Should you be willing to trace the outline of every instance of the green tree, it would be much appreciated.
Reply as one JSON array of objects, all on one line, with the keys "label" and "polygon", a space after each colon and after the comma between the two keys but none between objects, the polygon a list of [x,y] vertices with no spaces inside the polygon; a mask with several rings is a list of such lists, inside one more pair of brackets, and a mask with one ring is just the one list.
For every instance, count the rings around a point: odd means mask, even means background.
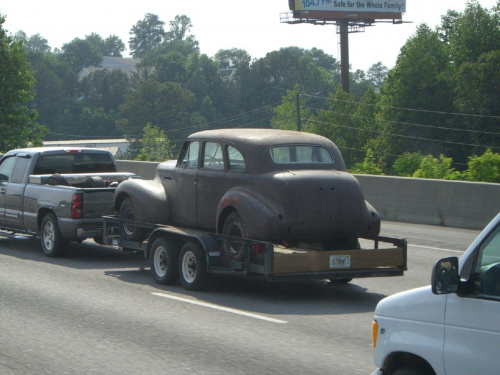
[{"label": "green tree", "polygon": [[438,159],[430,155],[424,156],[421,161],[419,168],[414,172],[413,177],[418,178],[443,179],[450,180],[460,179],[461,174],[452,168],[451,169],[452,159],[448,158],[441,154]]},{"label": "green tree", "polygon": [[143,129],[143,135],[141,141],[141,148],[139,154],[136,158],[136,160],[145,161],[155,161],[162,162],[173,158],[173,152],[174,146],[170,146],[170,141],[163,131],[156,126],[152,126],[149,122]]},{"label": "green tree", "polygon": [[388,68],[380,62],[378,62],[369,67],[366,76],[368,81],[370,81],[374,86],[379,87],[381,86],[384,80],[388,73]]},{"label": "green tree", "polygon": [[364,158],[363,162],[357,163],[350,169],[349,168],[350,173],[359,174],[382,175],[384,174],[381,168],[378,167],[372,149],[367,149],[365,158]]},{"label": "green tree", "polygon": [[232,49],[221,49],[215,54],[214,59],[218,64],[220,69],[224,69],[235,68],[241,64],[250,64],[251,58],[247,51],[240,49],[234,48]]},{"label": "green tree", "polygon": [[164,22],[160,20],[158,16],[147,12],[143,20],[138,21],[131,29],[129,33],[131,37],[129,41],[129,46],[131,53],[134,58],[139,58],[143,57],[145,53],[154,49],[160,46],[165,37]]},{"label": "green tree", "polygon": [[0,152],[5,152],[12,148],[25,147],[30,143],[34,145],[41,145],[41,140],[48,130],[36,122],[37,112],[33,110],[29,110],[25,103],[33,98],[34,76],[27,61],[27,57],[23,45],[23,41],[14,42],[3,27],[6,18],[0,14],[0,65],[1,69],[0,78],[0,135]]},{"label": "green tree", "polygon": [[489,148],[483,155],[479,156],[473,156],[469,158],[468,169],[465,174],[466,180],[487,182],[496,183],[500,183],[500,153],[493,153]]},{"label": "green tree", "polygon": [[423,158],[420,152],[415,152],[413,153],[405,153],[401,156],[396,159],[392,167],[397,176],[412,177],[414,173],[418,170]]},{"label": "green tree", "polygon": [[102,60],[102,53],[88,40],[84,40],[76,38],[70,42],[63,45],[60,57],[65,63],[67,63],[75,74],[79,73],[81,69],[87,66],[98,66]]}]

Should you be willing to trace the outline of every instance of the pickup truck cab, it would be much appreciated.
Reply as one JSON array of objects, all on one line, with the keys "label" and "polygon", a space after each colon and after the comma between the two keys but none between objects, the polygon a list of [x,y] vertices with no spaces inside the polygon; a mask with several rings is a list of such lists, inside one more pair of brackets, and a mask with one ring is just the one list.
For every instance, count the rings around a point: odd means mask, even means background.
[{"label": "pickup truck cab", "polygon": [[36,236],[40,236],[42,248],[47,256],[63,256],[68,241],[81,241],[87,238],[102,239],[102,216],[114,212],[114,191],[120,182],[136,175],[132,173],[117,173],[113,156],[106,150],[86,148],[67,149],[63,148],[28,148],[8,151],[0,160],[0,236],[13,236],[17,233]]},{"label": "pickup truck cab", "polygon": [[375,349],[375,362],[379,368],[372,375],[413,375],[436,374],[469,375],[473,374],[492,375],[500,373],[500,214],[498,214],[473,242],[460,259],[453,257],[439,260],[433,268],[431,286],[419,288],[393,295],[380,301],[376,308],[373,325],[373,341]]}]

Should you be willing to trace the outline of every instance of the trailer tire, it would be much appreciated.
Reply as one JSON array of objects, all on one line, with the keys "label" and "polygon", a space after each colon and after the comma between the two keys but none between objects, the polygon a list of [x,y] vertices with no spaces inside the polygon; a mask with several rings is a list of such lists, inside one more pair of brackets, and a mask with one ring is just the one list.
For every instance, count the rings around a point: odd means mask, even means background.
[{"label": "trailer tire", "polygon": [[354,278],[342,278],[340,279],[329,279],[332,284],[340,285],[344,285],[349,283]]},{"label": "trailer tire", "polygon": [[51,257],[60,257],[64,256],[68,242],[62,238],[58,225],[56,216],[51,213],[47,213],[43,218],[41,225],[40,232],[40,237],[42,250],[46,256]]},{"label": "trailer tire", "polygon": [[[223,235],[235,237],[240,238],[244,238],[244,230],[241,218],[238,212],[234,211],[229,214],[224,223],[222,233]],[[237,260],[242,260],[245,256],[245,247],[241,244],[224,241],[223,248],[225,253],[229,258]]]},{"label": "trailer tire", "polygon": [[185,243],[182,248],[179,259],[179,273],[181,282],[185,289],[193,291],[205,289],[208,278],[207,262],[204,251],[198,243],[193,241]]},{"label": "trailer tire", "polygon": [[397,370],[392,374],[397,375],[426,375],[429,373],[428,372],[421,368],[417,367],[413,367],[409,368],[402,368]]},{"label": "trailer tire", "polygon": [[178,280],[179,274],[178,262],[179,254],[173,243],[162,237],[158,237],[152,244],[150,256],[150,270],[154,280],[159,284],[164,285],[169,285],[173,284]]},{"label": "trailer tire", "polygon": [[[134,226],[129,223],[120,222],[120,231],[123,239],[130,241],[141,241],[145,239],[147,234],[147,229]],[[135,208],[134,204],[131,198],[126,197],[120,206],[119,213],[119,218],[123,220],[135,221],[137,217],[137,212]]]}]

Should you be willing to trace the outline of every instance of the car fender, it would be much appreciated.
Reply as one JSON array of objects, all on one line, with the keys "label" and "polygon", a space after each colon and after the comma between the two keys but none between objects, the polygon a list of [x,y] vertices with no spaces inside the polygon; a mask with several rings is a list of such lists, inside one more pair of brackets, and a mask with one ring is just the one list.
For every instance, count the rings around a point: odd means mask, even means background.
[{"label": "car fender", "polygon": [[271,241],[278,237],[279,238],[277,231],[280,230],[279,221],[279,213],[270,204],[247,190],[239,188],[233,188],[226,193],[221,199],[218,205],[217,212],[217,233],[222,233],[222,229],[224,225],[224,221],[231,212],[236,211],[239,213],[245,232],[245,237],[260,240]]},{"label": "car fender", "polygon": [[170,223],[171,215],[171,207],[169,207],[167,195],[163,186],[160,181],[156,180],[129,179],[123,182],[116,188],[115,195],[115,207],[118,212],[123,200],[128,197],[132,199],[136,211],[137,221],[164,224]]}]

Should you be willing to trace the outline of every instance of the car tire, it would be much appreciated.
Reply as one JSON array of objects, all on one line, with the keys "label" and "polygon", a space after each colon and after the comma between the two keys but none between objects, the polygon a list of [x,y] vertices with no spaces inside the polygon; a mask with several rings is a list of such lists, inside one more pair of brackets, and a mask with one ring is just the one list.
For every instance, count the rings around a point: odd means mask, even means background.
[{"label": "car tire", "polygon": [[[120,229],[121,235],[124,240],[133,241],[141,241],[145,239],[147,234],[147,230],[145,228],[141,228],[129,223],[120,222]],[[134,204],[131,198],[127,197],[122,203],[119,210],[119,219],[123,220],[132,221],[136,221],[137,216],[137,212],[135,208]]]},{"label": "car tire", "polygon": [[106,187],[106,183],[104,179],[102,177],[98,176],[94,176],[92,177],[88,177],[84,182],[84,188],[102,188]]},{"label": "car tire", "polygon": [[[244,233],[245,233],[241,218],[237,211],[233,211],[235,212],[230,213],[226,219],[223,226],[222,234],[228,236],[240,238],[245,238]],[[228,241],[224,241],[223,246],[224,252],[228,258],[238,260],[242,260],[245,256],[245,246],[241,244],[235,243]]]},{"label": "car tire", "polygon": [[49,213],[44,216],[41,224],[40,233],[40,237],[42,250],[46,256],[51,257],[60,257],[64,256],[68,242],[61,236],[56,216],[51,213]]},{"label": "car tire", "polygon": [[329,279],[332,284],[340,285],[344,285],[347,284],[353,280],[353,278],[343,278],[339,279]]},{"label": "car tire", "polygon": [[179,272],[178,263],[179,253],[175,247],[175,245],[163,237],[155,239],[151,248],[150,259],[150,270],[154,280],[159,284],[164,285],[170,285],[175,283],[179,277]]},{"label": "car tire", "polygon": [[354,237],[343,237],[341,238],[329,239],[322,242],[322,247],[324,251],[349,250],[354,250],[361,249],[360,242],[359,244],[358,238]]},{"label": "car tire", "polygon": [[201,290],[205,288],[208,280],[208,276],[207,261],[204,250],[201,247],[197,242],[190,241],[183,245],[179,258],[179,274],[181,282],[185,289],[192,291]]}]

